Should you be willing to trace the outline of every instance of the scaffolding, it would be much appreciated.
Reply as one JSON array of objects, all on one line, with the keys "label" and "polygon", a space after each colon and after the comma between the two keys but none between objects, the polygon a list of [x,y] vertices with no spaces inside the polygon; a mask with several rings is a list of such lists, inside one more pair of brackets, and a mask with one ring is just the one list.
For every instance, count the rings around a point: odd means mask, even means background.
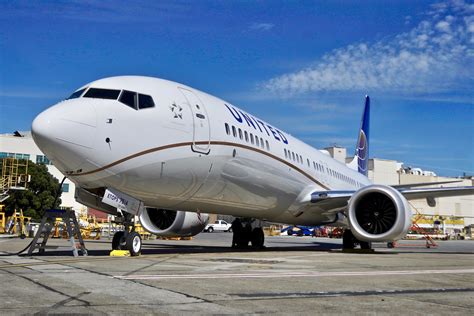
[{"label": "scaffolding", "polygon": [[2,165],[0,183],[0,203],[6,200],[9,196],[9,190],[25,190],[31,177],[28,173],[28,164],[29,160],[25,159],[20,159],[8,157],[2,159]]},{"label": "scaffolding", "polygon": [[[412,203],[408,202],[415,211],[415,216],[412,222],[411,230],[414,231],[418,232],[419,234],[423,235],[423,239],[425,239],[425,241],[422,247],[430,248],[434,247],[432,248],[438,247],[438,245],[430,235],[425,230],[425,229],[418,225],[418,223],[423,217],[423,215]],[[390,248],[401,247],[406,246],[411,247],[414,245],[410,244],[406,244],[400,243],[397,241],[392,241],[387,243],[387,247]]]}]

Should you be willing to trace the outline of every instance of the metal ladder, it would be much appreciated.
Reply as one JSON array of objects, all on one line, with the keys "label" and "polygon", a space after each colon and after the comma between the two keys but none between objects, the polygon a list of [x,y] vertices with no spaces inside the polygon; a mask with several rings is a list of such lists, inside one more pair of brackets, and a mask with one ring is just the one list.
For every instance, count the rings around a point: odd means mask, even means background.
[{"label": "metal ladder", "polygon": [[[34,250],[38,249],[39,254],[43,254],[45,251],[47,242],[55,225],[56,218],[62,218],[63,222],[65,223],[68,234],[69,240],[74,257],[79,256],[79,250],[81,251],[83,256],[87,256],[87,250],[85,247],[83,239],[81,235],[80,228],[75,215],[75,212],[70,210],[47,210],[42,219],[41,223],[28,251],[28,255],[31,256]],[[74,234],[79,241],[79,245],[76,244]],[[41,237],[43,238],[41,242],[37,242]]]}]

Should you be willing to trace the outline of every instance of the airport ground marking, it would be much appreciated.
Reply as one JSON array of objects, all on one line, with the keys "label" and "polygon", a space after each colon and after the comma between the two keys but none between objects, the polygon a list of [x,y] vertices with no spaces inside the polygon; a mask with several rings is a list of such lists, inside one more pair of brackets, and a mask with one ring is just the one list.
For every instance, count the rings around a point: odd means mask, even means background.
[{"label": "airport ground marking", "polygon": [[287,272],[277,273],[273,272],[257,273],[242,273],[196,274],[175,274],[141,275],[113,276],[116,278],[130,280],[149,280],[172,279],[209,279],[232,278],[278,278],[311,277],[334,277],[375,276],[400,275],[414,275],[437,274],[474,274],[474,269],[451,269],[449,270],[410,270],[388,271],[346,271],[324,272]]}]

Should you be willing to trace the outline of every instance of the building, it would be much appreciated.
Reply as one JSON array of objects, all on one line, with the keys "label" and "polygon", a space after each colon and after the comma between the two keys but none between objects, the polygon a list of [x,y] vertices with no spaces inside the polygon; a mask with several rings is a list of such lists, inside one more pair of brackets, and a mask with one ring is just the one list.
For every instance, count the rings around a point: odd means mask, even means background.
[{"label": "building", "polygon": [[[16,132],[12,134],[0,134],[0,158],[6,158],[8,157],[20,159],[27,159],[37,164],[42,164],[46,165],[49,172],[60,182],[64,176],[48,159],[40,150],[36,145],[31,135],[31,132]],[[62,185],[61,207],[73,209],[78,212],[87,209],[84,205],[76,202],[74,197],[75,185],[67,178]]]}]

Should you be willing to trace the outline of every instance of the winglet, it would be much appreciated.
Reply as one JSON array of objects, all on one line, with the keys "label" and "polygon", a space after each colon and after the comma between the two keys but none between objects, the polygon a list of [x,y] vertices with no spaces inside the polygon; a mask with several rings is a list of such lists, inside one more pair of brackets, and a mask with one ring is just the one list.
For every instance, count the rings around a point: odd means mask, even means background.
[{"label": "winglet", "polygon": [[369,149],[369,138],[370,116],[370,98],[367,94],[365,100],[365,105],[360,128],[353,161],[348,164],[348,166],[356,170],[360,173],[366,176],[368,175]]}]

